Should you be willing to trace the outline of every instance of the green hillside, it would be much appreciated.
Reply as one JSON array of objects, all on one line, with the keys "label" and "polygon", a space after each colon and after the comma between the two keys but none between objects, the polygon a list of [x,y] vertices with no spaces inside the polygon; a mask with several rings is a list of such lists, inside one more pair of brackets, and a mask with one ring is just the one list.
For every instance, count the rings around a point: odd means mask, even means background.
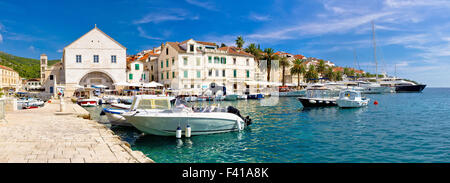
[{"label": "green hillside", "polygon": [[[0,51],[0,65],[6,66],[11,68],[13,69],[19,73],[20,77],[28,79],[33,78],[39,78],[40,76],[40,61],[37,59],[33,59],[15,56],[7,53],[3,52]],[[60,61],[61,60],[50,60],[49,59],[48,64],[50,66]]]}]

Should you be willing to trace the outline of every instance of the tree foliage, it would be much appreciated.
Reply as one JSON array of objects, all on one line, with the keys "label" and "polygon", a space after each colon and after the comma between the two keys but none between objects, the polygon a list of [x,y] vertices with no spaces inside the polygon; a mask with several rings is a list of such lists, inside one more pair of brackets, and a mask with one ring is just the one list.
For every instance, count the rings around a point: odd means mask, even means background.
[{"label": "tree foliage", "polygon": [[[0,51],[0,65],[6,66],[9,67],[18,72],[20,77],[28,79],[35,78],[39,78],[40,76],[40,61],[37,59],[33,59],[15,56],[7,53],[3,52]],[[48,64],[50,66],[60,61],[61,60],[50,60],[49,59]]]}]

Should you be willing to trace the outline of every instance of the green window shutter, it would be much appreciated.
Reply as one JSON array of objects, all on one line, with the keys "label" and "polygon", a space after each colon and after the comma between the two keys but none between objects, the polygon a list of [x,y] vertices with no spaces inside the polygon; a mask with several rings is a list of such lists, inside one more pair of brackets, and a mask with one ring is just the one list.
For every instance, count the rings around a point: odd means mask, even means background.
[{"label": "green window shutter", "polygon": [[175,72],[172,72],[172,78],[175,78]]},{"label": "green window shutter", "polygon": [[163,64],[164,66],[162,59],[161,61],[161,68],[163,68]]},{"label": "green window shutter", "polygon": [[212,56],[209,56],[208,59],[209,63],[212,63]]},{"label": "green window shutter", "polygon": [[139,70],[139,64],[135,64],[135,70]]},{"label": "green window shutter", "polygon": [[233,73],[235,79],[237,76],[237,70],[233,70]]},{"label": "green window shutter", "polygon": [[169,67],[169,59],[167,59],[166,62],[166,67]]},{"label": "green window shutter", "polygon": [[224,57],[224,64],[226,64],[226,57]]},{"label": "green window shutter", "polygon": [[200,78],[201,76],[201,72],[199,71],[197,71],[197,78]]},{"label": "green window shutter", "polygon": [[144,73],[143,75],[143,80],[147,79],[146,78],[146,75]]},{"label": "green window shutter", "polygon": [[162,77],[164,76],[162,72],[161,74],[161,79],[165,79]]},{"label": "green window shutter", "polygon": [[166,73],[166,78],[169,79],[169,72]]},{"label": "green window shutter", "polygon": [[184,71],[184,78],[188,78],[188,71]]},{"label": "green window shutter", "polygon": [[133,74],[129,74],[129,79],[132,80],[133,78]]},{"label": "green window shutter", "polygon": [[247,78],[251,77],[250,76],[250,71],[248,70],[246,70]]}]

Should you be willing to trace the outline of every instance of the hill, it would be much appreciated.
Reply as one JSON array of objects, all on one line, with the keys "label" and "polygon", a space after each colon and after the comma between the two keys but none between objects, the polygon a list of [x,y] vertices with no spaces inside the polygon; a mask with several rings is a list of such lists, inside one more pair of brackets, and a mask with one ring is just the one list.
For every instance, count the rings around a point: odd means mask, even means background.
[{"label": "hill", "polygon": [[[39,78],[40,76],[40,61],[37,59],[26,58],[12,55],[7,53],[3,52],[0,51],[0,65],[6,66],[11,68],[18,72],[20,76],[20,77],[28,79],[33,78]],[[50,66],[60,61],[61,60],[50,60],[49,59],[48,64]]]}]

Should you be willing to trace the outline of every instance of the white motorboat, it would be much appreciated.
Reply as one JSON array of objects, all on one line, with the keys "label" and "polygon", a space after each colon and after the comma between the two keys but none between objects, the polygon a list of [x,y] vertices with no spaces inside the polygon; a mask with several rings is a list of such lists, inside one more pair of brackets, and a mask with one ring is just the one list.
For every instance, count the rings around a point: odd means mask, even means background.
[{"label": "white motorboat", "polygon": [[188,103],[178,99],[175,101],[175,105],[169,97],[164,98],[145,95],[141,95],[134,98],[130,111],[122,114],[128,122],[138,129],[148,134],[164,136],[175,136],[178,128],[185,132],[185,128],[190,127],[191,131],[191,135],[202,135],[244,130],[247,125],[251,124],[251,120],[248,116],[245,118],[241,116],[239,110],[233,107],[221,108],[217,106],[210,106],[203,108],[194,108],[188,107]]},{"label": "white motorboat", "polygon": [[127,109],[128,110],[129,109],[131,105],[117,103],[115,104],[111,104],[111,107],[121,109]]},{"label": "white motorboat", "polygon": [[125,118],[121,115],[125,112],[129,110],[127,109],[121,109],[107,108],[103,108],[102,113],[101,111],[100,115],[106,115],[110,123],[114,125],[127,126],[131,126],[131,124],[127,122]]},{"label": "white motorboat", "polygon": [[119,101],[116,97],[112,96],[105,96],[101,98],[104,100],[104,103],[109,104],[115,104],[119,102]]},{"label": "white motorboat", "polygon": [[186,99],[185,100],[188,102],[193,102],[197,101],[197,97],[195,96],[189,96],[184,98]]},{"label": "white motorboat", "polygon": [[336,100],[338,106],[342,108],[354,108],[358,107],[367,106],[370,100],[370,99],[363,97],[361,97],[361,92],[360,92],[353,90],[342,90],[339,95],[339,99]]},{"label": "white motorboat", "polygon": [[237,98],[239,100],[246,100],[247,99],[247,95],[243,94],[242,95],[238,95]]},{"label": "white motorboat", "polygon": [[83,107],[94,107],[98,105],[98,103],[99,99],[93,98],[91,99],[79,99],[78,101],[79,105],[81,105]]}]

